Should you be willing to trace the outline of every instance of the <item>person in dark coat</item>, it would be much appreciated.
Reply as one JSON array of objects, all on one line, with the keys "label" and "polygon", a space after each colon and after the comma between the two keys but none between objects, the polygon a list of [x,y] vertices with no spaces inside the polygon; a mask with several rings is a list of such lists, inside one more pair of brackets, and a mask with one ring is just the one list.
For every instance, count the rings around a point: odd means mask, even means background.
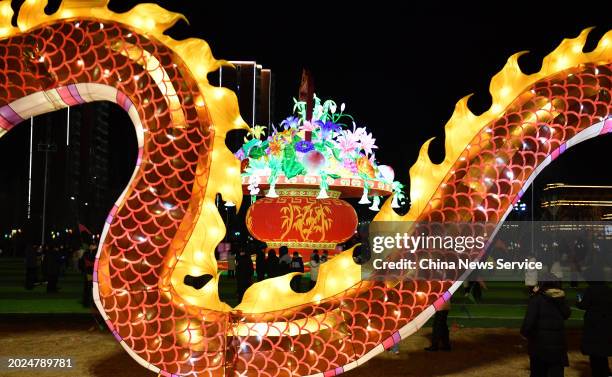
[{"label": "person in dark coat", "polygon": [[290,255],[289,256],[289,251],[287,246],[281,246],[279,249],[279,275],[277,276],[281,276],[286,274],[290,272],[290,266],[292,259]]},{"label": "person in dark coat", "polygon": [[58,291],[57,282],[59,278],[61,259],[59,248],[58,246],[53,246],[47,251],[47,255],[44,257],[47,261],[47,293],[53,293]]},{"label": "person in dark coat", "polygon": [[318,251],[315,249],[312,254],[310,258],[310,280],[309,289],[311,289],[315,287],[318,276],[320,265],[320,258],[318,254]]},{"label": "person in dark coat", "polygon": [[274,249],[272,249],[268,251],[268,255],[266,261],[266,273],[268,278],[273,278],[279,276],[279,259]]},{"label": "person in dark coat", "polygon": [[253,275],[254,271],[253,264],[249,253],[244,250],[239,250],[236,260],[236,272],[237,290],[237,294],[239,301],[242,301],[245,292],[252,284]]},{"label": "person in dark coat", "polygon": [[520,332],[528,341],[528,350],[530,362],[531,377],[559,377],[564,375],[564,367],[569,365],[564,323],[570,316],[571,310],[565,299],[565,294],[559,281],[549,273],[542,277],[542,281],[534,288],[535,294],[530,297],[527,309]]},{"label": "person in dark coat", "polygon": [[26,275],[25,288],[28,290],[32,290],[37,280],[37,272],[38,268],[37,259],[37,254],[36,247],[31,244],[27,244],[25,250],[25,259]]},{"label": "person in dark coat", "polygon": [[257,281],[261,281],[265,279],[266,267],[266,263],[265,254],[263,250],[264,249],[259,248],[256,252],[256,267]]},{"label": "person in dark coat", "polygon": [[59,248],[56,246],[52,246],[48,251],[45,257],[46,261],[47,275],[47,293],[53,293],[58,291],[57,283],[60,271],[60,262]]},{"label": "person in dark coat", "polygon": [[40,249],[41,265],[42,282],[46,283],[48,279],[48,272],[47,274],[48,266],[47,268],[48,260],[47,256],[49,253],[49,245],[41,245]]},{"label": "person in dark coat", "polygon": [[329,258],[328,250],[323,250],[320,258],[320,262],[321,264],[326,262],[330,259]]},{"label": "person in dark coat", "polygon": [[450,334],[448,326],[448,317],[451,306],[450,300],[443,303],[437,310],[434,316],[432,324],[432,329],[431,346],[424,349],[427,351],[434,352],[439,350],[446,351],[451,351],[450,338]]},{"label": "person in dark coat", "polygon": [[580,309],[585,310],[582,343],[581,347],[582,353],[589,356],[592,377],[607,377],[612,375],[607,358],[612,355],[612,289],[603,281],[588,281],[588,287],[580,298],[576,306]]},{"label": "person in dark coat", "polygon": [[302,257],[298,252],[294,252],[294,254],[290,264],[290,272],[296,272],[300,273],[293,277],[290,284],[292,288],[295,292],[301,292],[301,282],[302,276],[301,274],[305,271],[304,267],[304,263]]}]

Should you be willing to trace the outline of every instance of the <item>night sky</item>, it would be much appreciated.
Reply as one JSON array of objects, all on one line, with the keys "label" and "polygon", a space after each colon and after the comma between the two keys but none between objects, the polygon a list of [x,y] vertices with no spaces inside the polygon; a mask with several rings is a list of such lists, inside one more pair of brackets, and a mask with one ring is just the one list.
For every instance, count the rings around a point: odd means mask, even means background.
[{"label": "night sky", "polygon": [[[538,10],[532,1],[519,6],[514,2],[507,2],[507,6],[440,2],[406,2],[402,5],[397,2],[325,2],[285,2],[291,5],[269,2],[155,1],[166,8],[187,15],[191,25],[180,22],[169,33],[178,39],[196,36],[208,41],[216,58],[231,60],[256,60],[273,71],[276,84],[276,113],[274,117],[277,123],[289,114],[300,83],[302,67],[307,67],[314,73],[316,93],[322,98],[331,98],[347,104],[347,110],[358,122],[372,130],[379,146],[377,157],[380,162],[392,165],[403,182],[408,182],[407,170],[414,163],[422,143],[431,137],[436,137],[430,152],[433,162],[443,160],[444,125],[452,113],[457,100],[470,93],[475,93],[469,103],[474,113],[479,114],[490,107],[489,79],[503,67],[508,57],[517,51],[530,50],[519,60],[526,73],[539,71],[542,58],[556,47],[563,38],[576,37],[584,28],[595,26],[585,49],[592,49],[603,33],[611,28],[610,16],[592,3],[589,7],[546,6]],[[137,1],[117,1],[110,2],[112,10],[123,11],[130,9]],[[193,4],[206,4],[209,10],[195,10]],[[572,180],[592,179],[588,176],[566,177]],[[601,180],[601,176],[593,176],[592,180]]]},{"label": "night sky", "polygon": [[[475,92],[470,102],[471,110],[478,115],[490,106],[489,79],[502,67],[509,56],[518,51],[529,50],[519,61],[525,73],[538,72],[542,58],[556,47],[563,38],[575,37],[586,27],[594,26],[585,50],[592,49],[603,33],[611,28],[609,5],[577,3],[570,7],[564,2],[546,2],[537,10],[533,2],[523,3],[507,2],[497,6],[458,2],[454,4],[432,1],[417,4],[392,2],[339,3],[287,2],[291,4],[279,5],[273,2],[176,1],[151,1],[188,16],[191,26],[181,22],[168,32],[175,38],[198,37],[208,41],[216,58],[231,60],[254,60],[273,71],[276,89],[274,118],[277,124],[291,112],[292,97],[297,96],[302,68],[307,67],[314,73],[315,90],[319,97],[344,102],[358,124],[366,126],[373,132],[379,146],[377,157],[380,163],[393,165],[401,182],[408,183],[407,172],[415,160],[422,143],[431,137],[436,137],[429,154],[434,162],[442,161],[444,139],[443,128],[459,98]],[[583,144],[548,168],[535,184],[556,181],[590,184],[612,184],[610,173],[582,168],[591,161],[609,159],[604,151],[612,145],[609,136]],[[128,179],[133,167],[120,162],[134,160],[134,133],[127,117],[117,109],[113,113],[116,120],[111,141],[116,180]],[[0,156],[6,156],[14,148],[24,146],[21,142],[0,140]],[[127,11],[137,1],[111,0],[110,7],[116,11]],[[57,9],[57,2],[51,2],[50,11]]]}]

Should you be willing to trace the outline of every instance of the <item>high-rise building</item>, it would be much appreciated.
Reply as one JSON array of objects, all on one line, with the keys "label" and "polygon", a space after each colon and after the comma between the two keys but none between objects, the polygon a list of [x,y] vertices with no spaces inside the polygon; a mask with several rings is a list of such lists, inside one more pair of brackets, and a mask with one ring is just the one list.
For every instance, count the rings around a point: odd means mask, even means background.
[{"label": "high-rise building", "polygon": [[24,142],[24,149],[16,148],[15,161],[5,178],[6,185],[0,185],[1,196],[11,197],[11,201],[4,201],[0,207],[6,215],[0,225],[5,232],[11,228],[24,228],[32,242],[39,243],[44,239],[47,243],[55,237],[51,232],[55,234],[77,229],[79,224],[83,224],[94,233],[100,231],[113,199],[109,197],[109,112],[111,104],[107,102],[97,102],[54,112],[29,119],[17,127],[11,133],[15,140],[6,140],[6,142]]},{"label": "high-rise building", "polygon": [[[135,158],[135,151],[131,153],[134,146],[117,135],[124,135],[123,131],[115,131],[128,124],[110,127],[110,123],[128,121],[116,114],[113,105],[108,102],[94,102],[39,116],[17,127],[2,139],[3,142],[23,144],[23,148],[15,148],[19,152],[10,156],[0,155],[6,161],[12,161],[0,174],[0,210],[4,215],[0,220],[0,231],[9,232],[14,228],[28,228],[33,236],[32,242],[40,242],[44,226],[46,241],[52,240],[51,231],[77,229],[81,223],[94,233],[99,233],[112,204],[129,179],[133,165],[127,167]],[[226,87],[234,91],[238,98],[241,114],[247,124],[270,127],[274,110],[274,90],[272,72],[253,61],[232,61],[233,67],[224,67],[211,76],[211,82],[215,85]],[[243,136],[238,133],[229,133],[227,144],[235,150],[243,143]],[[111,166],[121,162],[121,169],[113,168],[111,177]],[[111,143],[115,152],[111,153]]]},{"label": "high-rise building", "polygon": [[70,124],[70,134],[69,155],[67,179],[67,193],[71,201],[77,222],[84,225],[93,231],[100,232],[102,223],[99,221],[107,215],[111,205],[109,195],[109,123],[111,103],[106,101],[90,104],[86,104],[74,109]]},{"label": "high-rise building", "polygon": [[[274,83],[271,69],[265,69],[254,61],[230,61],[233,67],[223,67],[211,75],[211,84],[225,87],[235,92],[237,97],[241,115],[245,122],[250,126],[258,125],[267,127],[266,134],[271,133],[272,117],[274,110]],[[237,215],[233,207],[228,208],[221,205],[219,209],[228,228],[228,237],[233,238],[248,234],[244,222],[244,212],[248,206],[242,206]],[[236,132],[227,134],[226,144],[233,151],[238,150],[244,142],[242,133]]]},{"label": "high-rise building", "polygon": [[225,87],[235,92],[237,96],[241,114],[246,123],[250,126],[259,125],[269,127],[272,121],[272,116],[274,109],[273,92],[274,90],[272,73],[270,69],[265,69],[254,61],[229,61],[234,67],[224,66],[212,75],[211,84]]}]

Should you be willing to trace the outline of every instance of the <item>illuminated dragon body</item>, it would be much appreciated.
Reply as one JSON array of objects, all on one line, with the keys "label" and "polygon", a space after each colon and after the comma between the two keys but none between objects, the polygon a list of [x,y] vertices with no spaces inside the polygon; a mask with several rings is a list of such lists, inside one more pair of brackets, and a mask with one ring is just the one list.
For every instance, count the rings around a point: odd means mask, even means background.
[{"label": "illuminated dragon body", "polygon": [[[228,131],[247,127],[240,118],[234,93],[208,85],[206,75],[224,63],[215,60],[204,40],[175,41],[162,33],[182,17],[150,4],[139,5],[128,13],[116,14],[107,9],[107,0],[65,0],[56,14],[46,16],[42,0],[25,0],[18,17],[18,28],[11,25],[12,10],[8,1],[0,2],[0,127],[0,137],[26,118],[82,103],[101,100],[114,101],[128,112],[137,131],[139,154],[134,176],[107,218],[95,264],[94,299],[114,336],[137,362],[163,376],[185,375],[206,376],[332,376],[356,367],[417,330],[454,291],[461,281],[404,281],[394,284],[361,280],[360,270],[347,251],[321,266],[316,288],[305,294],[290,291],[288,275],[253,284],[235,309],[219,300],[217,267],[213,251],[225,232],[214,202],[217,193],[239,205],[242,197],[239,163],[223,143]],[[386,203],[375,220],[450,221],[501,223],[538,172],[573,144],[611,131],[612,33],[607,33],[593,52],[583,53],[587,32],[565,41],[544,60],[541,72],[525,76],[518,67],[516,54],[491,82],[492,107],[478,117],[467,108],[467,97],[461,100],[446,127],[446,159],[437,166],[428,161],[426,142],[411,172],[411,210],[401,218]],[[185,276],[212,275],[212,279],[200,290],[184,284]]]}]

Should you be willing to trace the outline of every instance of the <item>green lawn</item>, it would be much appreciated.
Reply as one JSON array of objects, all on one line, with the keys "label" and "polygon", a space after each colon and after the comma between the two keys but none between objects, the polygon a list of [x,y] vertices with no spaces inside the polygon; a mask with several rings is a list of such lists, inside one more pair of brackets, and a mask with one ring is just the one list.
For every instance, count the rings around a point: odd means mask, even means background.
[{"label": "green lawn", "polygon": [[23,264],[23,260],[2,258],[0,262],[0,314],[15,314],[24,313],[47,314],[82,313],[90,313],[89,309],[82,307],[81,302],[83,283],[82,276],[77,272],[68,271],[59,281],[60,292],[54,293],[47,293],[45,284],[38,285],[32,290],[26,290],[24,286],[25,274]]},{"label": "green lawn", "polygon": [[[45,284],[36,286],[34,290],[28,291],[23,286],[24,278],[23,261],[19,259],[12,259],[2,258],[0,262],[0,315],[17,314],[89,314],[90,310],[81,306],[82,286],[82,277],[78,272],[68,271],[59,281],[60,292],[48,295]],[[462,290],[458,291],[453,298],[449,322],[455,326],[478,327],[519,327],[525,311],[527,298],[522,282],[489,282],[487,289],[483,290],[483,298],[481,302],[475,303],[463,296]],[[221,278],[220,288],[220,296],[224,301],[233,306],[237,305],[235,279],[230,278],[224,273]],[[567,324],[572,327],[580,326],[582,322],[582,311],[573,308],[571,317]],[[571,305],[575,303],[576,289],[567,288],[566,293]],[[309,279],[303,277],[302,282],[304,289]]]},{"label": "green lawn", "polygon": [[[458,290],[452,298],[452,309],[449,315],[449,321],[461,326],[474,327],[519,327],[526,309],[528,297],[522,282],[487,282],[487,289],[483,290],[482,302],[475,303],[463,295],[462,289]],[[582,323],[583,312],[575,307],[576,295],[579,289],[572,288],[565,286],[566,297],[572,309],[572,313],[567,323],[571,327],[580,327]]]}]

